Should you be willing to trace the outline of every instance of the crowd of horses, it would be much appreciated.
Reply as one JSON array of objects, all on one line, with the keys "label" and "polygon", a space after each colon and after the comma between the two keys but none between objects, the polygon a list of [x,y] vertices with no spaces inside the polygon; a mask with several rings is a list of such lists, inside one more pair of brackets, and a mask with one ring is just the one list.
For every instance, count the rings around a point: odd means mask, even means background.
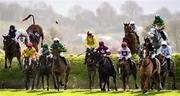
[{"label": "crowd of horses", "polygon": [[[172,60],[172,62],[170,70],[167,70],[167,63],[164,56],[160,55],[156,55],[157,59],[156,58],[157,64],[155,71],[152,63],[151,58],[148,53],[148,49],[144,47],[141,52],[142,56],[141,58],[141,62],[134,62],[131,64],[124,58],[117,64],[117,68],[115,68],[113,63],[109,60],[110,58],[105,57],[100,53],[93,50],[88,50],[87,69],[89,80],[89,88],[92,89],[94,85],[94,81],[97,68],[98,69],[99,77],[99,84],[101,91],[106,91],[106,84],[108,92],[110,83],[109,78],[113,76],[114,88],[116,90],[117,90],[116,81],[116,76],[120,77],[123,83],[123,88],[124,90],[129,89],[128,80],[130,75],[132,75],[135,81],[135,88],[138,88],[137,81],[137,71],[138,73],[137,67],[139,64],[139,71],[141,79],[141,88],[144,94],[146,92],[151,88],[155,88],[154,87],[155,84],[160,91],[165,85],[165,80],[167,76],[169,76],[173,77],[173,89],[176,89],[175,82],[175,64]],[[63,85],[65,90],[66,89],[67,89],[68,78],[70,73],[70,64],[65,65],[62,59],[60,58],[58,49],[52,49],[51,52],[52,56],[48,57],[44,56],[39,57],[36,61],[32,62],[31,62],[30,58],[24,58],[23,62],[23,66],[22,66],[21,61],[21,52],[17,50],[16,46],[16,42],[13,40],[8,36],[3,36],[4,40],[3,39],[5,54],[5,68],[11,68],[11,65],[13,57],[17,57],[17,58],[19,62],[19,66],[24,68],[23,69],[25,84],[25,88],[29,90],[30,82],[31,80],[32,82],[32,87],[30,88],[34,89],[35,81],[37,81],[36,85],[37,89],[41,78],[42,80],[43,90],[44,88],[44,78],[46,75],[47,85],[47,90],[49,90],[49,77],[52,75],[53,80],[54,84],[54,88],[59,90]],[[25,30],[29,33],[30,40],[33,44],[33,45],[38,51],[38,46],[40,42],[40,37],[41,39],[41,46],[43,43],[44,38],[43,31],[40,25],[35,24],[35,20],[33,15],[30,14],[29,16],[22,20],[24,21],[30,18],[31,17],[33,17],[33,24]],[[127,42],[132,54],[137,54],[140,44],[138,39],[134,32],[131,31],[131,28],[129,23],[125,23],[124,26],[125,36],[123,40]],[[152,40],[156,43],[155,41],[159,38],[154,33],[154,37]],[[10,64],[8,67],[7,63],[7,60],[9,60]],[[159,41],[158,44],[160,43]]]}]

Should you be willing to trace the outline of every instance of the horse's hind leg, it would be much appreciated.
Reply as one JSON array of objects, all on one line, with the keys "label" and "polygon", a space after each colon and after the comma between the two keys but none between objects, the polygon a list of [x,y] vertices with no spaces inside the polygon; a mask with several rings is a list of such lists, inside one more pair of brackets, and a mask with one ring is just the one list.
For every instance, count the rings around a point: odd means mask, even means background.
[{"label": "horse's hind leg", "polygon": [[107,82],[107,86],[109,92],[110,91],[109,84],[109,76],[106,81]]}]

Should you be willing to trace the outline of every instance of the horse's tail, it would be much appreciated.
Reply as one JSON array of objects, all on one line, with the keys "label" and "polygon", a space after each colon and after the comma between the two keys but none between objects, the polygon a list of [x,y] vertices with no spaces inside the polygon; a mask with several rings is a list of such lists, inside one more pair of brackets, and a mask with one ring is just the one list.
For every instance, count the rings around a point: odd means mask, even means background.
[{"label": "horse's tail", "polygon": [[22,20],[22,21],[26,21],[27,20],[31,17],[33,18],[33,24],[35,24],[35,19],[34,15],[30,14],[27,16],[27,17]]}]

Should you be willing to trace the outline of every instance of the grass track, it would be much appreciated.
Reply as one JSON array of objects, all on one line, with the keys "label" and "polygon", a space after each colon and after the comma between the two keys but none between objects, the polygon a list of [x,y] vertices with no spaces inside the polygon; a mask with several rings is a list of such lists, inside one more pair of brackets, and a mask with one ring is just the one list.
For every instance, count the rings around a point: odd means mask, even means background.
[{"label": "grass track", "polygon": [[60,90],[59,92],[56,90],[52,89],[49,91],[44,90],[40,90],[28,91],[20,89],[1,89],[0,92],[0,96],[180,96],[180,90],[163,90],[159,92],[155,91],[155,90],[147,92],[146,94],[141,94],[143,93],[139,90],[132,90],[124,92],[120,89],[118,90],[120,91],[116,91],[102,92],[97,89],[94,89],[91,91],[87,89],[72,89],[64,91],[65,90]]}]

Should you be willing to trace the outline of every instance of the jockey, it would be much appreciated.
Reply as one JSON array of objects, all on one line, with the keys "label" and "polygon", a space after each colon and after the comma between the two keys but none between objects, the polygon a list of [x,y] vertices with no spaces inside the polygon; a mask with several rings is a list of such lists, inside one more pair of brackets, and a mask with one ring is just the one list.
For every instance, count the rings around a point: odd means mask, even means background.
[{"label": "jockey", "polygon": [[140,44],[139,39],[139,37],[137,33],[138,33],[137,27],[134,21],[130,21],[130,23],[131,31],[134,32],[138,40],[139,45]]},{"label": "jockey", "polygon": [[23,36],[25,39],[25,43],[24,41],[25,45],[28,41],[29,43],[29,36],[27,32],[25,30],[19,29],[16,33],[15,40],[18,44],[19,42],[19,38],[22,42],[23,40]]},{"label": "jockey", "polygon": [[10,37],[14,39],[16,35],[16,31],[17,32],[14,25],[10,25],[8,34]]},{"label": "jockey", "polygon": [[104,43],[105,42],[101,41],[99,42],[99,46],[96,50],[96,51],[101,53],[102,55],[103,53],[103,56],[108,58],[108,59],[112,64],[111,58],[110,60],[109,56],[111,53],[108,47],[104,45]]},{"label": "jockey", "polygon": [[109,56],[111,53],[108,47],[104,45],[104,43],[105,42],[101,41],[99,43],[99,47],[95,50],[101,53],[105,56]]},{"label": "jockey", "polygon": [[35,59],[37,57],[37,53],[35,48],[34,48],[32,43],[30,42],[29,42],[25,45],[27,45],[27,47],[24,51],[23,49],[22,56],[25,57],[30,57]]},{"label": "jockey", "polygon": [[94,47],[95,49],[97,45],[97,41],[95,37],[92,32],[88,31],[87,34],[87,36],[85,40],[84,45],[86,49],[85,61],[84,64],[86,64],[87,60],[87,55],[89,50],[94,50]]},{"label": "jockey", "polygon": [[38,52],[39,56],[47,56],[51,53],[50,52],[48,48],[48,45],[46,44],[44,44],[41,49],[40,48]]},{"label": "jockey", "polygon": [[[25,58],[30,58],[31,60],[31,62],[35,62],[38,54],[37,53],[36,49],[34,48],[32,43],[30,42],[29,41],[26,45],[27,47],[24,51],[23,49],[22,56]],[[30,62],[30,64],[31,64],[31,63]]]},{"label": "jockey", "polygon": [[154,20],[152,25],[153,25],[157,32],[159,32],[164,41],[167,40],[167,33],[162,30],[165,28],[165,24],[163,19],[159,16],[157,16],[159,15],[155,16],[155,20]]},{"label": "jockey", "polygon": [[162,45],[159,50],[159,54],[163,55],[163,57],[164,55],[167,61],[169,71],[170,70],[170,66],[171,60],[172,50],[170,46],[169,47],[166,41],[163,41],[161,45]]},{"label": "jockey", "polygon": [[65,57],[64,56],[63,52],[66,52],[68,50],[58,41],[60,41],[59,38],[54,38],[54,40],[52,41],[54,41],[52,45],[51,46],[52,49],[57,48],[58,49],[60,53],[60,57],[64,62],[67,66],[67,62]]},{"label": "jockey", "polygon": [[124,58],[129,61],[130,64],[132,64],[131,59],[131,55],[132,57],[130,49],[128,47],[126,42],[122,42],[122,43],[121,47],[123,47],[118,50],[119,56],[119,62]]}]

